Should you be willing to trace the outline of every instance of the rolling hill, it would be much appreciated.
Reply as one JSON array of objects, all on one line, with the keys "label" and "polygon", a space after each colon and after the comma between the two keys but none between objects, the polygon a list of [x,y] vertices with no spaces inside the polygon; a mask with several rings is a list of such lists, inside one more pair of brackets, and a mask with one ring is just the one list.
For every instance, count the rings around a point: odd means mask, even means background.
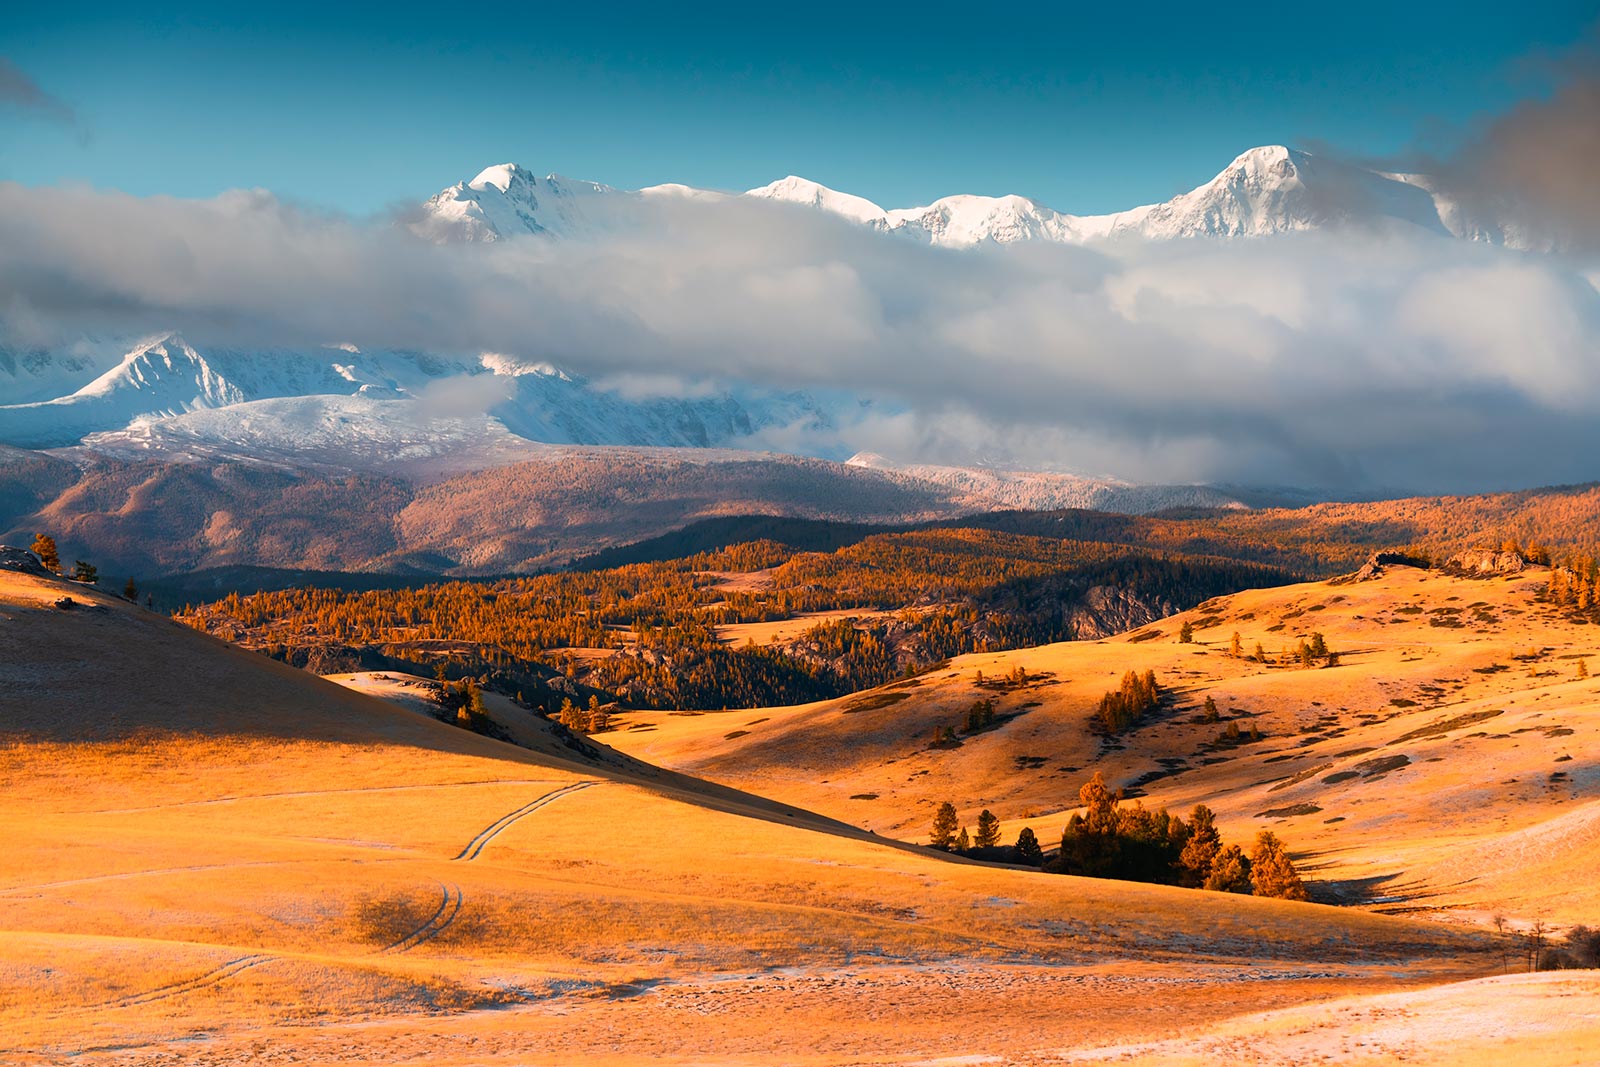
[{"label": "rolling hill", "polygon": [[[1584,872],[1600,835],[1600,713],[1600,685],[1587,671],[1600,657],[1594,623],[1546,600],[1550,571],[1513,558],[1507,572],[1442,572],[1395,564],[1366,569],[1361,580],[1345,579],[1241,592],[1114,638],[960,657],[927,674],[834,701],[799,707],[690,717],[632,712],[603,738],[622,752],[778,798],[907,840],[924,841],[935,804],[950,799],[970,826],[984,807],[1001,817],[1005,842],[1030,825],[1047,847],[1058,840],[1083,783],[1096,771],[1146,806],[1186,813],[1196,802],[1211,806],[1228,838],[1246,840],[1268,828],[1286,840],[1308,873],[1314,896],[1483,924],[1500,913],[1522,930],[1535,921],[1592,924],[1600,913],[1600,893]],[[1122,733],[1110,734],[1093,721],[1097,704],[1127,671],[1154,671],[1165,695],[1162,705]],[[964,713],[976,700],[993,700],[998,726],[966,735]],[[1336,656],[1305,667],[1295,651],[1317,633]],[[960,732],[954,745],[933,743],[945,726]],[[1187,622],[1195,639],[1179,640]]]},{"label": "rolling hill", "polygon": [[[1421,986],[1487,973],[1499,963],[1483,935],[1347,909],[1064,877],[951,860],[788,806],[569,747],[532,720],[522,724],[529,748],[498,742],[236,649],[85,587],[30,572],[14,553],[0,579],[0,800],[12,814],[0,884],[0,1055],[15,1063],[235,1062],[275,1054],[306,1062],[554,1063],[558,1062],[901,1063],[960,1053],[1030,1063],[1113,1044],[1169,1040],[1195,1026],[1256,1026],[1235,1017],[1357,994],[1465,998],[1477,984],[1419,993]],[[1448,1048],[1478,1050],[1488,1039],[1470,1032]],[[806,1018],[805,1037],[772,1019]],[[1561,1032],[1590,1036],[1576,1017]],[[1004,1014],[971,1009],[1004,1001]]]}]

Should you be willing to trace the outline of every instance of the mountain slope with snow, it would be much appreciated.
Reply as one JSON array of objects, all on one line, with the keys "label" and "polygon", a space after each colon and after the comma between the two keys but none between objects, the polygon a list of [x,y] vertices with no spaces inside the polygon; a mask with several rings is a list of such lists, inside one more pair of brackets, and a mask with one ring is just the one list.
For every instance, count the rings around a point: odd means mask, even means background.
[{"label": "mountain slope with snow", "polygon": [[831,415],[807,394],[746,388],[711,389],[692,396],[630,395],[550,367],[490,354],[476,360],[401,352],[365,353],[347,348],[276,350],[198,349],[175,333],[139,342],[113,367],[62,397],[0,407],[0,442],[31,448],[66,447],[82,442],[93,449],[126,457],[154,455],[222,456],[282,463],[301,453],[310,462],[374,467],[436,457],[454,447],[465,455],[513,455],[532,444],[705,448],[733,444],[768,429],[827,429]]},{"label": "mountain slope with snow", "polygon": [[[1210,181],[1166,202],[1103,215],[1069,215],[1022,196],[951,195],[924,206],[892,209],[795,175],[743,192],[742,197],[793,204],[824,212],[877,231],[936,246],[959,248],[1026,241],[1085,244],[1115,239],[1249,238],[1349,224],[1404,224],[1445,236],[1525,248],[1542,248],[1537,239],[1491,219],[1471,217],[1425,176],[1383,173],[1279,145],[1257,147],[1240,154]],[[521,166],[502,163],[438,194],[426,203],[411,228],[428,239],[483,241],[525,235],[568,237],[607,231],[625,224],[629,209],[648,196],[671,195],[727,200],[727,195],[680,185],[658,186],[635,192],[550,175],[541,179]]]}]

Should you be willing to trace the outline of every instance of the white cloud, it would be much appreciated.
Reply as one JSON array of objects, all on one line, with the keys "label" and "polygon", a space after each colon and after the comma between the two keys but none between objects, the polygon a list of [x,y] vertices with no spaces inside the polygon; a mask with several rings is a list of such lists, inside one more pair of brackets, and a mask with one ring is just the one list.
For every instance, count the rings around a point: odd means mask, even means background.
[{"label": "white cloud", "polygon": [[[773,388],[842,389],[881,400],[810,443],[832,452],[853,447],[946,462],[982,457],[1150,480],[1214,480],[1459,489],[1583,479],[1600,434],[1592,408],[1600,395],[1593,355],[1600,336],[1600,293],[1570,260],[1527,256],[1422,234],[1366,229],[1243,242],[1116,246],[1102,252],[1054,245],[953,251],[900,242],[828,217],[757,201],[647,198],[630,228],[589,240],[437,247],[394,228],[316,214],[254,190],[202,202],[0,184],[0,311],[13,338],[67,344],[83,334],[180,328],[191,341],[307,347],[334,336],[363,347],[490,353],[572,369],[626,395],[695,395],[710,380]],[[792,427],[773,439],[800,449],[813,431]],[[473,391],[446,404],[483,402]]]}]

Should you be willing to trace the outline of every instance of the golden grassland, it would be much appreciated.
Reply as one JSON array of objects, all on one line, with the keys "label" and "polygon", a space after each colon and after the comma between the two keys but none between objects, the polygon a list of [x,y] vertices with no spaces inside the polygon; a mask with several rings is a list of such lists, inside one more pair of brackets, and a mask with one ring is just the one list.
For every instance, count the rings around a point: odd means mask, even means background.
[{"label": "golden grassland", "polygon": [[[1251,1013],[1323,1010],[1319,1026],[1343,1033],[1338,998],[1381,996],[1509,999],[1473,983],[1435,986],[1500,970],[1499,952],[1483,933],[1358,910],[1063,877],[954,860],[863,831],[850,808],[817,785],[820,815],[792,806],[806,767],[774,758],[770,801],[615,755],[589,760],[528,718],[515,748],[435,721],[404,703],[404,679],[349,679],[402,700],[390,703],[244,652],[92,591],[70,587],[79,609],[52,609],[65,584],[0,571],[0,802],[7,813],[0,886],[0,1063],[775,1063],[1059,1062],[1061,1054],[1122,1045],[1158,1062],[1181,1035],[1293,1034],[1297,1017]],[[774,713],[770,722],[816,717],[817,753],[854,751],[849,737],[826,741],[838,704]],[[1592,1016],[1579,1013],[1527,1062],[1555,1062],[1556,1041],[1600,1038]],[[658,729],[616,735],[637,745],[729,716],[659,717]],[[1453,1047],[1464,1056],[1489,1049],[1498,1037],[1472,1033]],[[1563,977],[1581,1004],[1593,1008],[1596,984]],[[962,677],[992,656],[961,664],[945,683],[954,704]],[[1086,647],[1157,650],[1155,641]]]},{"label": "golden grassland", "polygon": [[[1097,769],[1151,806],[1185,812],[1200,801],[1217,810],[1224,835],[1246,842],[1265,827],[1287,840],[1312,878],[1346,899],[1384,898],[1391,908],[1434,907],[1528,920],[1593,923],[1600,914],[1600,887],[1582,873],[1600,841],[1600,679],[1578,676],[1591,655],[1600,669],[1600,629],[1544,602],[1545,569],[1478,580],[1405,567],[1390,567],[1379,580],[1246,591],[1119,638],[957,658],[945,669],[875,691],[803,707],[695,716],[632,713],[602,739],[620,750],[911,840],[923,840],[936,803],[949,798],[970,826],[984,807],[1001,817],[1006,841],[1027,824],[1048,844],[1058,838],[1082,783]],[[1168,706],[1123,736],[1108,738],[1090,727],[1094,706],[1127,670],[1154,671],[1171,696]],[[947,749],[930,744],[937,726],[960,726],[965,708],[979,698],[993,699],[1002,725]],[[1302,669],[1292,650],[1315,632],[1338,654],[1337,666]],[[1218,706],[1219,722],[1197,721],[1207,696]],[[1238,745],[1220,742],[1230,722],[1247,735]],[[1178,641],[1184,621],[1195,627],[1192,644]],[[1026,673],[1020,685],[1006,680],[1017,667]],[[1230,653],[1237,632],[1245,655]]]}]

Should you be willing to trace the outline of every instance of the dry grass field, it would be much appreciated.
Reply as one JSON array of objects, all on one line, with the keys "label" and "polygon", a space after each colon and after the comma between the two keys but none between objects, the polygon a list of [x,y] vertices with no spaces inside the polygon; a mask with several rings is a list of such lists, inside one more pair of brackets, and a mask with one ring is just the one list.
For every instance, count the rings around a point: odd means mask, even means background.
[{"label": "dry grass field", "polygon": [[[1308,1041],[1327,1062],[1487,1062],[1518,1037],[1518,1063],[1560,1063],[1563,1050],[1596,1046],[1599,984],[1590,976],[1482,978],[1502,969],[1499,951],[1482,931],[1361,910],[1057,876],[955,860],[892,839],[917,837],[932,797],[997,808],[1013,831],[1031,805],[1043,833],[1093,762],[1128,777],[1195,742],[1179,722],[1143,728],[1107,754],[1084,729],[1085,703],[1126,666],[1152,666],[1194,698],[1208,685],[1259,714],[1269,733],[1255,754],[1148,784],[1152,799],[1182,803],[1214,787],[1226,831],[1242,832],[1261,796],[1289,806],[1310,797],[1345,823],[1290,817],[1280,832],[1336,874],[1388,874],[1445,887],[1453,837],[1545,864],[1538,875],[1456,894],[1577,915],[1591,899],[1577,875],[1593,770],[1569,653],[1582,635],[1551,619],[1537,679],[1472,669],[1522,650],[1524,582],[1481,587],[1407,575],[1367,586],[1281,590],[1227,600],[1195,646],[1126,639],[960,661],[875,711],[848,711],[849,702],[766,713],[642,717],[594,759],[505,704],[490,708],[527,748],[496,742],[428,718],[401,678],[352,677],[347,688],[223,644],[84,587],[0,570],[0,803],[7,814],[0,883],[0,1063],[745,1064],[1212,1062],[1248,1042],[1263,1063],[1306,1063]],[[1231,628],[1265,631],[1279,613],[1341,595],[1318,622],[1347,665],[1310,673],[1253,667],[1222,655]],[[1001,697],[1040,705],[958,749],[927,755],[917,741],[939,715],[969,699],[969,678],[1015,662],[1046,681]],[[1448,728],[1390,749],[1414,761],[1385,778],[1334,787],[1321,780],[1366,757],[1335,754],[1476,708],[1485,700],[1505,708],[1486,739]],[[1488,602],[1502,630],[1442,630],[1390,608],[1452,595]],[[1562,790],[1528,776],[1556,748],[1576,754]],[[1395,707],[1428,684],[1463,707]],[[1248,778],[1292,776],[1323,761],[1334,765],[1279,792]],[[1418,1013],[1477,1020],[1457,1030],[1409,1026]],[[1050,759],[1040,772],[1018,772],[1015,756],[1036,750]],[[1479,775],[1509,752],[1516,767]]]},{"label": "dry grass field", "polygon": [[[1285,839],[1325,895],[1395,910],[1447,909],[1451,917],[1600,922],[1600,889],[1588,875],[1600,838],[1600,678],[1580,677],[1591,663],[1600,670],[1600,632],[1541,601],[1546,569],[1475,579],[1393,565],[1375,580],[1247,591],[1117,638],[958,658],[940,670],[867,693],[805,707],[699,715],[630,713],[603,741],[641,758],[771,796],[906,840],[923,841],[936,803],[950,799],[970,826],[984,807],[1001,817],[1007,842],[1026,824],[1047,844],[1058,839],[1081,783],[1097,770],[1148,807],[1184,812],[1200,801],[1217,811],[1225,836],[1244,841],[1266,827]],[[1146,722],[1114,739],[1090,728],[1094,708],[1127,670],[1153,670],[1172,699]],[[994,700],[1000,725],[946,748],[931,744],[937,726],[961,726],[965,708],[981,697]],[[1338,654],[1337,665],[1303,669],[1292,652],[1315,632]],[[1207,696],[1218,708],[1218,722],[1198,722]],[[1234,745],[1221,738],[1231,723],[1245,736]],[[1195,628],[1192,644],[1178,641],[1185,620]],[[1236,632],[1244,655],[1230,654]]]}]

